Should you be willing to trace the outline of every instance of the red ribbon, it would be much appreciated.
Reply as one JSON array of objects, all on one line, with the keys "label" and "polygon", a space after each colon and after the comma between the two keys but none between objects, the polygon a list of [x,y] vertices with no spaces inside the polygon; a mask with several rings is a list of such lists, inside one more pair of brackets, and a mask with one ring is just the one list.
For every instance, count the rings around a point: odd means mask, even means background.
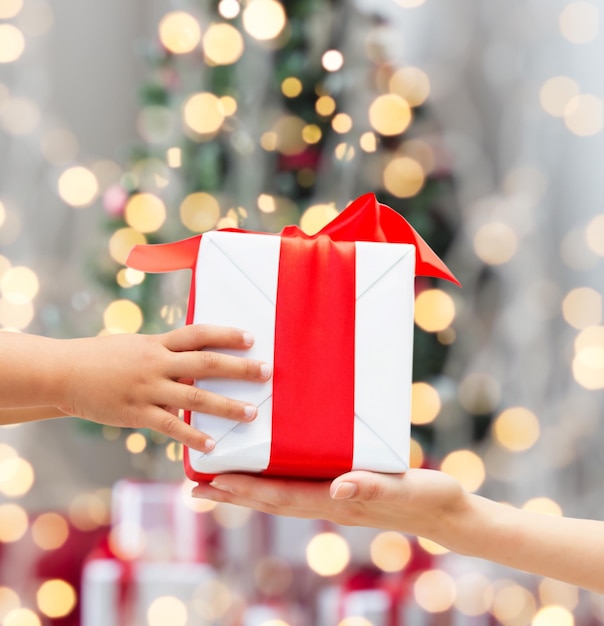
[{"label": "red ribbon", "polygon": [[273,412],[270,463],[264,474],[312,478],[333,477],[350,470],[352,463],[354,427],[355,248],[352,242],[335,242],[325,235],[314,239],[283,238],[281,242],[276,307],[273,390]]}]

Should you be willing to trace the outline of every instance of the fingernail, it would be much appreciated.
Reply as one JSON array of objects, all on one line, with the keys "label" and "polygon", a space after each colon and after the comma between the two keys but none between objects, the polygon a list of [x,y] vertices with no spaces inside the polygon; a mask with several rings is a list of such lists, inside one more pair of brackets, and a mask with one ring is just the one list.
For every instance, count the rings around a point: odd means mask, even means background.
[{"label": "fingernail", "polygon": [[233,493],[233,491],[229,486],[225,485],[217,480],[218,479],[214,479],[210,482],[210,486],[221,491],[227,492],[229,493]]},{"label": "fingernail", "polygon": [[356,495],[358,491],[358,487],[355,483],[347,482],[343,482],[338,484],[335,488],[331,490],[331,494],[332,499],[348,499]]},{"label": "fingernail", "polygon": [[251,346],[252,346],[254,342],[254,338],[252,334],[247,331],[243,333],[243,340],[246,345]]},{"label": "fingernail", "polygon": [[253,405],[245,405],[244,408],[244,412],[247,419],[251,420],[255,418],[257,413],[257,407]]},{"label": "fingernail", "polygon": [[265,363],[261,364],[260,369],[261,375],[263,379],[268,379],[270,376],[272,371],[270,365],[269,365]]},{"label": "fingernail", "polygon": [[203,447],[206,452],[210,452],[211,451],[215,448],[216,444],[216,443],[213,439],[209,438],[207,438],[205,442]]}]

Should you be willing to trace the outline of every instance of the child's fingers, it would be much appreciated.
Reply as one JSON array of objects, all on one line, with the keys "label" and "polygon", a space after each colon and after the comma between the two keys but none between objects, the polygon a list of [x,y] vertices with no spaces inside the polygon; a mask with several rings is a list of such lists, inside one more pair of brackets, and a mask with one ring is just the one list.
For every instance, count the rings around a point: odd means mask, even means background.
[{"label": "child's fingers", "polygon": [[205,452],[210,452],[215,446],[215,442],[207,435],[192,427],[168,411],[158,410],[145,425],[150,428],[169,437],[178,441],[188,447]]},{"label": "child's fingers", "polygon": [[193,352],[181,352],[173,355],[172,362],[169,373],[172,378],[185,379],[193,378],[198,379],[216,377],[260,382],[268,380],[271,374],[271,369],[268,364],[253,360],[204,350]]},{"label": "child's fingers", "polygon": [[176,383],[170,389],[169,402],[165,403],[171,406],[176,406],[183,410],[199,412],[241,421],[252,421],[257,415],[258,410],[255,405],[236,400],[189,385]]},{"label": "child's fingers", "polygon": [[178,352],[202,349],[206,347],[218,347],[236,349],[248,349],[253,343],[253,338],[251,334],[240,329],[210,325],[188,325],[182,328],[171,331],[160,336],[162,342],[165,347],[172,351]]}]

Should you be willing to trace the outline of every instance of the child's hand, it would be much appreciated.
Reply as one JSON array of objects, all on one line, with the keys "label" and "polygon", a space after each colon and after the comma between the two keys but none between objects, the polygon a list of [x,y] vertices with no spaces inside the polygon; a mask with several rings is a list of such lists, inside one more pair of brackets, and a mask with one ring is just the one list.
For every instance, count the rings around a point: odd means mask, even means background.
[{"label": "child's hand", "polygon": [[117,335],[60,341],[55,364],[63,375],[59,383],[60,392],[56,405],[66,414],[80,417],[99,423],[129,428],[149,428],[169,436],[194,449],[209,451],[216,445],[209,437],[179,419],[177,415],[179,409],[203,412],[240,421],[250,421],[257,416],[257,407],[224,397],[192,386],[193,379],[216,377],[263,382],[272,375],[269,366],[260,362],[214,352],[209,348],[249,349],[254,339],[247,333],[236,329],[203,325],[192,325],[160,335]]}]

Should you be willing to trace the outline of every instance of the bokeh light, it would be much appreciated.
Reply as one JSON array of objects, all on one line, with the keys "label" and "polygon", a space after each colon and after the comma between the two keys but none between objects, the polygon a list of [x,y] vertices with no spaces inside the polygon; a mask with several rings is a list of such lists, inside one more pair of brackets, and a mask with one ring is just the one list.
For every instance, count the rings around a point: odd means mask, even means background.
[{"label": "bokeh light", "polygon": [[538,440],[540,433],[539,421],[536,415],[531,411],[523,407],[513,407],[505,410],[496,417],[492,427],[494,439],[498,444],[509,451],[518,452],[524,451],[532,447]]},{"label": "bokeh light", "polygon": [[193,594],[192,603],[193,611],[207,622],[217,621],[227,614],[229,610],[235,602],[235,596],[227,584],[219,580],[213,578],[199,584]]},{"label": "bokeh light", "polygon": [[180,217],[184,226],[195,233],[205,232],[215,227],[221,213],[220,206],[216,198],[211,194],[204,192],[195,192],[185,197],[180,206]]},{"label": "bokeh light", "polygon": [[414,318],[415,322],[419,327],[428,332],[436,332],[441,331],[450,326],[455,317],[455,305],[450,295],[439,289],[426,289],[419,294],[415,300],[415,307]]},{"label": "bokeh light", "polygon": [[326,95],[321,95],[317,100],[315,104],[315,109],[318,114],[323,117],[328,117],[335,111],[336,107],[336,102],[332,96]]},{"label": "bokeh light", "polygon": [[124,218],[127,224],[136,230],[143,233],[150,233],[159,230],[166,220],[166,209],[162,200],[156,195],[149,193],[137,193],[128,198],[124,211]]},{"label": "bokeh light", "polygon": [[281,84],[281,90],[284,95],[289,98],[293,98],[298,96],[302,92],[303,86],[301,81],[298,77],[291,76],[284,79]]},{"label": "bokeh light", "polygon": [[474,451],[461,449],[463,450],[456,450],[446,455],[441,464],[440,468],[444,473],[448,474],[458,480],[467,491],[474,492],[480,488],[486,478],[486,473],[483,461]]},{"label": "bokeh light", "polygon": [[598,6],[591,2],[585,1],[576,1],[567,4],[560,14],[559,19],[559,25],[560,31],[565,38],[572,43],[577,44],[586,44],[595,40],[599,35],[600,11]]},{"label": "bokeh light", "polygon": [[69,168],[62,173],[58,181],[58,191],[61,198],[68,204],[74,207],[80,208],[89,206],[96,198],[99,191],[98,181],[94,175],[89,169],[79,166]]},{"label": "bokeh light", "polygon": [[31,302],[35,297],[39,290],[39,281],[35,272],[29,268],[22,266],[9,267],[0,277],[0,293],[8,302],[18,305],[23,305]]},{"label": "bokeh light", "polygon": [[540,103],[544,110],[549,114],[555,117],[563,117],[567,106],[571,99],[580,94],[580,88],[576,81],[567,76],[558,76],[548,79],[542,86],[540,92]]},{"label": "bokeh light", "polygon": [[125,444],[128,451],[133,454],[138,454],[144,451],[146,447],[147,443],[146,439],[142,433],[135,432],[128,435],[125,441]]},{"label": "bokeh light", "polygon": [[447,548],[432,540],[422,537],[418,537],[417,540],[420,547],[427,553],[435,556],[445,554],[449,552]]},{"label": "bokeh light", "polygon": [[346,567],[350,560],[350,549],[345,539],[337,533],[327,532],[315,535],[309,542],[306,548],[306,555],[309,568],[321,576],[334,576],[342,572]]},{"label": "bokeh light", "polygon": [[227,19],[232,19],[238,16],[240,12],[241,8],[238,0],[220,0],[218,6],[218,10],[221,16]]},{"label": "bokeh light", "polygon": [[0,19],[11,19],[19,14],[23,7],[23,0],[4,0],[0,5]]},{"label": "bokeh light", "polygon": [[539,585],[539,598],[543,606],[556,604],[564,607],[572,612],[579,604],[579,589],[573,585],[549,578],[543,578]]},{"label": "bokeh light", "polygon": [[65,518],[57,513],[49,512],[40,514],[33,522],[31,526],[32,537],[36,545],[43,550],[54,550],[61,547],[67,541],[69,534],[69,527]]},{"label": "bokeh light", "polygon": [[32,134],[39,127],[42,115],[39,105],[34,101],[28,98],[20,97],[15,97],[7,101],[2,107],[2,114],[0,117],[0,124],[2,128],[7,134],[16,136]]},{"label": "bokeh light", "polygon": [[30,609],[26,608],[18,608],[11,611],[5,616],[1,626],[42,626],[41,621],[37,614]]},{"label": "bokeh light", "polygon": [[561,517],[563,513],[559,504],[551,499],[546,497],[535,497],[527,501],[522,507],[524,510],[542,515],[547,515],[557,517]]},{"label": "bokeh light", "polygon": [[306,149],[306,143],[303,136],[304,130],[307,125],[303,119],[294,115],[284,115],[277,120],[272,129],[276,137],[276,149],[283,154],[290,156],[299,154]]},{"label": "bokeh light", "polygon": [[585,229],[586,240],[589,247],[594,253],[601,257],[604,257],[604,214],[599,214],[592,218]]},{"label": "bokeh light", "polygon": [[286,15],[282,5],[278,2],[274,0],[251,0],[244,9],[242,16],[244,28],[249,35],[260,41],[268,41],[277,38],[283,30],[286,24]]},{"label": "bokeh light", "polygon": [[175,54],[185,54],[194,50],[199,44],[201,37],[201,29],[198,21],[191,15],[182,11],[177,11],[166,14],[159,23],[159,34],[160,40],[167,50]]},{"label": "bokeh light", "polygon": [[165,626],[167,623],[171,626],[186,626],[188,619],[188,611],[186,605],[179,599],[173,596],[162,596],[153,600],[147,611],[147,620],[148,626]]},{"label": "bokeh light", "polygon": [[549,606],[545,606],[539,609],[531,622],[531,626],[574,626],[575,622],[574,618],[571,612],[563,606],[551,605]]},{"label": "bokeh light", "polygon": [[410,66],[398,69],[390,78],[388,87],[390,92],[401,97],[409,106],[414,107],[420,106],[428,99],[430,92],[430,82],[425,72],[419,68]]},{"label": "bokeh light", "polygon": [[346,133],[350,131],[353,125],[353,121],[349,114],[343,113],[338,113],[333,117],[331,124],[334,131],[340,134]]},{"label": "bokeh light", "polygon": [[369,108],[369,121],[373,129],[380,134],[386,136],[398,135],[404,132],[408,127],[411,122],[412,118],[411,108],[406,100],[398,95],[394,94],[384,94],[376,98],[371,104]]},{"label": "bokeh light", "polygon": [[482,225],[475,234],[473,242],[476,255],[484,262],[491,265],[500,265],[509,262],[516,252],[518,247],[518,236],[512,228],[503,222],[492,222]]},{"label": "bokeh light", "polygon": [[224,121],[225,116],[221,101],[215,94],[207,92],[201,92],[192,95],[186,101],[183,108],[183,117],[186,127],[201,135],[214,134],[220,129]]},{"label": "bokeh light", "polygon": [[410,460],[409,464],[411,468],[419,468],[423,466],[425,457],[423,449],[420,443],[411,437],[410,444]]},{"label": "bokeh light", "polygon": [[412,425],[423,425],[428,424],[434,421],[438,415],[441,409],[441,399],[436,389],[431,385],[425,382],[416,382],[412,384],[411,421]]},{"label": "bokeh light", "polygon": [[111,302],[105,309],[103,316],[105,327],[109,333],[115,334],[122,333],[135,333],[139,331],[143,322],[143,315],[139,306],[130,300],[122,299]]},{"label": "bokeh light", "polygon": [[562,314],[567,323],[578,329],[582,329],[599,324],[602,320],[602,295],[594,289],[590,287],[578,287],[571,290],[564,298],[562,304]]},{"label": "bokeh light", "polygon": [[84,531],[89,531],[94,530],[101,526],[108,524],[110,515],[108,503],[99,493],[80,493],[73,498],[68,507],[68,514],[70,522],[78,529]]},{"label": "bokeh light", "polygon": [[388,161],[383,171],[383,182],[385,189],[389,191],[393,196],[400,198],[409,198],[418,194],[424,186],[425,180],[425,173],[420,163],[414,159],[406,156],[396,156]]},{"label": "bokeh light", "polygon": [[120,228],[114,232],[109,241],[109,251],[111,256],[117,263],[124,264],[132,248],[136,245],[142,245],[146,244],[147,240],[144,234],[131,228]]},{"label": "bokeh light", "polygon": [[30,491],[34,483],[35,476],[33,466],[26,460],[17,456],[0,461],[0,492],[8,497],[16,498],[23,496]]},{"label": "bokeh light", "polygon": [[491,611],[495,618],[506,626],[515,626],[518,624],[528,624],[533,618],[536,612],[536,602],[534,597],[527,589],[520,585],[510,581],[503,583],[495,590],[495,594]]},{"label": "bokeh light", "polygon": [[492,584],[486,576],[477,572],[472,572],[461,576],[456,581],[456,589],[455,608],[463,614],[467,616],[477,616],[486,614],[492,604],[494,593]]},{"label": "bokeh light", "polygon": [[300,220],[300,227],[307,235],[314,235],[335,218],[339,214],[334,205],[330,204],[318,204],[309,207],[303,214]]},{"label": "bokeh light", "polygon": [[389,531],[382,532],[375,536],[370,545],[370,554],[373,564],[381,570],[387,572],[395,572],[402,571],[408,564],[412,555],[411,545],[408,539],[400,533]]},{"label": "bokeh light", "polygon": [[344,62],[344,58],[342,54],[339,50],[332,49],[325,52],[322,56],[322,65],[325,70],[329,72],[333,72],[337,71],[342,68]]},{"label": "bokeh light", "polygon": [[455,601],[456,589],[455,582],[449,574],[439,569],[435,569],[426,571],[420,574],[413,585],[413,592],[415,600],[419,606],[429,613],[441,613],[450,609]]},{"label": "bokeh light", "polygon": [[22,31],[12,24],[6,23],[0,24],[0,63],[10,63],[15,61],[20,58],[24,51],[25,47],[25,40]]},{"label": "bokeh light", "polygon": [[9,543],[18,541],[24,536],[28,529],[29,521],[26,511],[19,505],[12,503],[0,504],[0,542]]},{"label": "bokeh light", "polygon": [[212,24],[207,30],[203,37],[203,50],[208,60],[215,65],[229,65],[234,63],[242,56],[244,49],[244,42],[242,37],[238,30],[233,26],[229,24]]},{"label": "bokeh light", "polygon": [[567,128],[576,135],[581,136],[591,136],[600,133],[604,125],[604,104],[601,98],[592,94],[581,94],[571,98],[564,112],[564,120]]},{"label": "bokeh light", "polygon": [[54,579],[43,582],[38,590],[36,595],[37,605],[41,613],[50,618],[61,618],[70,614],[74,609],[76,605],[77,597],[75,589],[67,581],[59,579]]},{"label": "bokeh light", "polygon": [[21,603],[19,595],[12,588],[4,586],[0,586],[0,623],[5,623],[2,621],[9,612],[20,607]]}]

